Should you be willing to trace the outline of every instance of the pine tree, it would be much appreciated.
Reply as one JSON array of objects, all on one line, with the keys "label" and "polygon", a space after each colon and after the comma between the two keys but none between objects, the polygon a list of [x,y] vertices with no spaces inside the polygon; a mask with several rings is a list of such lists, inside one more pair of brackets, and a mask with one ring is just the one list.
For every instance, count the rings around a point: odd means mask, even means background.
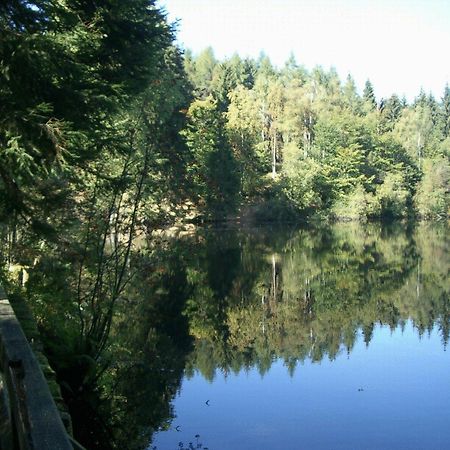
[{"label": "pine tree", "polygon": [[2,150],[0,157],[0,191],[4,200],[4,206],[31,215],[36,196],[35,191],[40,182],[49,179],[49,173],[66,169],[64,173],[70,173],[70,168],[96,158],[114,138],[111,131],[117,113],[129,107],[132,100],[146,88],[152,79],[157,78],[158,62],[173,38],[162,13],[155,7],[153,0],[126,0],[122,2],[104,1],[96,8],[92,2],[65,2],[8,0],[0,5],[0,146]]},{"label": "pine tree", "polygon": [[442,98],[442,105],[443,127],[443,133],[444,137],[448,137],[450,134],[450,88],[448,84],[447,83],[444,90],[444,94]]},{"label": "pine tree", "polygon": [[365,86],[363,92],[363,98],[367,105],[369,105],[370,110],[374,110],[373,111],[377,108],[377,104],[372,84],[369,79],[365,82]]},{"label": "pine tree", "polygon": [[209,218],[222,218],[235,207],[240,188],[238,169],[230,147],[226,139],[222,112],[218,109],[216,101],[210,96],[203,100],[195,100],[191,105],[188,112],[189,121],[186,129],[182,132],[192,156],[192,162],[188,169],[194,185],[194,195],[198,198],[197,202],[204,215]]},{"label": "pine tree", "polygon": [[307,73],[305,69],[297,63],[296,59],[293,53],[291,52],[289,57],[284,66],[280,74],[284,80],[285,83],[290,83],[294,81],[298,84],[301,85],[305,83],[307,78]]},{"label": "pine tree", "polygon": [[391,129],[400,116],[402,109],[402,104],[399,98],[395,93],[385,102],[384,115]]},{"label": "pine tree", "polygon": [[417,106],[425,107],[427,104],[427,96],[423,88],[421,88],[419,94],[414,100],[413,105],[414,107]]},{"label": "pine tree", "polygon": [[346,105],[353,113],[358,114],[360,111],[361,102],[359,97],[357,91],[356,85],[354,80],[350,74],[348,74],[346,81],[344,85],[343,90],[344,100]]},{"label": "pine tree", "polygon": [[[441,118],[440,116],[441,116],[438,103],[432,94],[430,92],[427,98],[427,105],[430,110],[431,116],[433,123],[434,126],[438,126],[438,124]],[[440,128],[442,127],[437,127]]]},{"label": "pine tree", "polygon": [[276,75],[276,71],[271,62],[268,56],[263,52],[260,53],[257,63],[257,75],[258,77],[262,76],[268,78],[273,77]]},{"label": "pine tree", "polygon": [[191,63],[190,72],[187,73],[190,75],[190,80],[194,88],[194,95],[199,98],[206,98],[211,92],[211,84],[213,77],[214,70],[217,64],[217,61],[210,46],[198,54],[198,56]]}]

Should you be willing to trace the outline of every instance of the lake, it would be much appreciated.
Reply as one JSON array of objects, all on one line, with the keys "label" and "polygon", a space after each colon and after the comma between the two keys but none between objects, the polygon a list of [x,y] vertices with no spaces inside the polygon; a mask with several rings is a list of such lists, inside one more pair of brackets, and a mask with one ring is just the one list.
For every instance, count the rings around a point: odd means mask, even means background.
[{"label": "lake", "polygon": [[[450,441],[450,355],[447,349],[450,331],[449,225],[445,224],[370,224],[342,223],[306,228],[289,226],[244,228],[237,226],[200,228],[176,238],[161,234],[140,242],[126,263],[126,287],[112,303],[105,284],[117,273],[106,264],[102,295],[92,300],[89,282],[79,290],[77,253],[68,252],[64,246],[30,257],[24,293],[36,319],[50,363],[54,367],[73,421],[75,437],[89,449],[147,449],[170,450],[196,448],[220,450],[243,449],[445,449]],[[86,280],[97,273],[98,265],[94,259],[85,263]]]},{"label": "lake", "polygon": [[178,387],[172,401],[171,418],[155,436],[149,448],[166,449],[192,448],[229,449],[445,449],[450,443],[450,355],[447,350],[450,317],[449,236],[447,226],[420,225],[416,227],[371,225],[338,224],[331,227],[304,230],[280,228],[202,230],[194,239],[186,259],[186,282],[190,286],[182,312],[193,340]]}]

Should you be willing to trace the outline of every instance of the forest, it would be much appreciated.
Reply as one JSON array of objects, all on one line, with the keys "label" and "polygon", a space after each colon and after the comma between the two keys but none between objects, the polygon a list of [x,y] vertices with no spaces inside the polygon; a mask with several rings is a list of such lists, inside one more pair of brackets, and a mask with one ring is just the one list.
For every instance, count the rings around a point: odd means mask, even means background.
[{"label": "forest", "polygon": [[[444,86],[440,99],[422,90],[411,103],[395,94],[383,99],[375,97],[376,88],[368,79],[361,93],[350,74],[344,81],[333,68],[306,68],[291,55],[283,67],[276,67],[263,52],[257,59],[235,55],[219,61],[210,47],[197,54],[176,45],[176,24],[169,24],[164,10],[153,0],[59,0],[5,0],[0,5],[0,277],[20,320],[32,316],[31,334],[36,332],[58,387],[73,420],[75,437],[90,448],[145,448],[152,432],[167,425],[172,413],[170,405],[184,371],[199,370],[212,380],[216,368],[231,371],[257,364],[264,374],[276,354],[294,371],[297,361],[335,356],[343,344],[350,350],[362,326],[367,344],[376,321],[395,327],[412,316],[422,334],[440,320],[443,343],[448,343],[448,284],[435,261],[444,260],[448,237],[441,229],[435,249],[426,227],[411,232],[416,221],[439,220],[443,228],[450,215],[450,86]],[[265,223],[315,225],[319,230],[289,234],[280,244],[231,233],[234,244],[220,253],[221,237],[193,236],[183,242],[165,240],[163,230],[173,227],[259,225]],[[401,300],[413,290],[418,261],[422,261],[429,308],[418,302],[409,310]],[[128,382],[130,373],[143,384],[132,388],[146,396],[147,404],[137,403],[130,420],[124,406],[135,401]],[[400,222],[407,236],[397,235],[381,249],[385,222]],[[297,284],[290,266],[302,266],[307,281]],[[268,319],[268,334],[246,339],[258,333],[261,314]],[[353,221],[355,236],[339,230],[340,221]],[[341,285],[343,303],[336,306],[332,300],[336,285]],[[282,258],[298,247],[297,261]],[[321,328],[324,321],[336,323],[333,329]],[[384,297],[377,289],[377,282],[385,283]],[[261,249],[260,255],[248,257],[252,248]],[[262,296],[269,302],[262,310],[258,304]],[[221,275],[223,260],[231,263]],[[193,340],[202,344],[193,351]],[[361,232],[360,226],[376,227]]]},{"label": "forest", "polygon": [[[76,222],[94,211],[102,213],[137,210],[136,219],[151,227],[180,220],[202,221],[227,219],[272,220],[346,219],[363,220],[382,217],[397,218],[413,217],[445,219],[449,212],[450,87],[444,86],[441,100],[421,91],[411,104],[396,95],[378,100],[368,79],[361,95],[350,75],[342,82],[334,69],[305,68],[292,57],[279,69],[262,53],[257,60],[235,56],[219,61],[209,47],[196,56],[174,45],[175,29],[168,24],[163,11],[146,1],[107,2],[100,8],[93,2],[6,2],[1,8],[1,104],[0,211],[3,218],[15,216],[17,220],[37,228],[56,229],[64,221]],[[116,204],[109,202],[112,191]]]}]

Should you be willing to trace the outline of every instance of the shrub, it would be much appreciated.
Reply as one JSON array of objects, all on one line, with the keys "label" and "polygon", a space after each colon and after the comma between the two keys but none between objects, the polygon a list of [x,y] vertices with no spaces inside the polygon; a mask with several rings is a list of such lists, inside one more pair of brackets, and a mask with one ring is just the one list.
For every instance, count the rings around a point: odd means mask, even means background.
[{"label": "shrub", "polygon": [[415,208],[419,216],[426,219],[444,219],[450,215],[450,166],[447,158],[442,157],[432,160],[425,160],[423,164],[423,176],[416,195],[414,199]]}]

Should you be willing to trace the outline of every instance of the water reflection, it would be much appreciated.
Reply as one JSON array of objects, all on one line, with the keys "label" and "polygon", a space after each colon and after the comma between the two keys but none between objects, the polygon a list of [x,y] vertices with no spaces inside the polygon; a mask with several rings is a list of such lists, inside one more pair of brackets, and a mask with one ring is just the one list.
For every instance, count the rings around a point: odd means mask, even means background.
[{"label": "water reflection", "polygon": [[[376,325],[370,345],[368,349],[361,338],[357,341],[350,355],[340,354],[331,362],[327,357],[320,364],[306,360],[290,378],[287,373],[286,367],[282,361],[276,359],[267,373],[262,378],[255,367],[239,374],[217,372],[214,383],[206,382],[200,373],[184,379],[180,395],[175,402],[177,416],[172,423],[181,427],[179,432],[174,430],[156,435],[154,444],[159,449],[176,448],[178,441],[188,442],[199,432],[201,441],[210,448],[221,449],[299,449],[403,449],[446,448],[450,435],[447,424],[450,412],[448,380],[450,363],[449,353],[439,351],[440,343],[435,329],[418,341],[416,332],[409,321],[403,329],[392,330],[387,326]],[[206,398],[210,399],[210,406],[206,407],[202,401]]]},{"label": "water reflection", "polygon": [[195,348],[189,359],[187,373],[191,375],[196,368],[209,380],[213,380],[216,369],[234,373],[256,366],[262,375],[269,369],[274,359],[281,357],[292,373],[300,360],[321,361],[325,356],[333,360],[341,350],[351,352],[360,329],[365,343],[369,346],[375,324],[386,324],[392,329],[403,326],[409,318],[420,335],[429,331],[437,324],[443,345],[447,344],[449,336],[449,271],[448,240],[445,230],[424,226],[412,231],[404,231],[399,227],[383,228],[378,225],[362,227],[351,224],[339,224],[329,229],[321,230],[304,230],[282,233],[267,230],[263,233],[233,234],[207,235],[206,251],[207,257],[191,268],[190,280],[194,289],[185,310],[190,326],[190,332],[196,339]]},{"label": "water reflection", "polygon": [[[170,429],[170,444],[157,440],[158,448],[176,448],[181,439],[186,449],[190,441],[204,447],[209,443],[195,436],[212,425],[200,413],[208,409],[207,400],[233,380],[241,384],[240,395],[234,396],[236,420],[226,424],[227,432],[241,419],[248,425],[252,422],[250,410],[235,398],[256,396],[254,376],[267,382],[261,389],[280,393],[279,388],[286,383],[283,374],[295,384],[298,371],[304,377],[319,380],[324,384],[306,383],[325,413],[344,426],[333,414],[339,414],[326,398],[336,395],[335,391],[320,392],[324,385],[329,386],[334,377],[342,386],[351,381],[352,396],[360,386],[360,381],[347,374],[346,381],[334,372],[349,355],[361,365],[354,367],[354,373],[366,365],[379,374],[363,349],[377,349],[381,366],[383,349],[391,332],[411,336],[431,336],[433,342],[440,341],[437,360],[423,362],[440,366],[449,338],[450,313],[449,236],[447,225],[421,225],[416,227],[344,224],[329,227],[310,229],[204,229],[185,239],[155,241],[133,253],[129,263],[131,281],[114,307],[108,345],[94,365],[87,350],[77,348],[78,313],[71,299],[77,286],[67,252],[46,253],[30,271],[25,293],[38,319],[46,348],[64,390],[64,395],[74,419],[75,436],[90,449],[114,448],[139,449],[148,447],[154,431]],[[287,407],[284,415],[271,418],[271,426],[261,419],[259,434],[278,426],[271,435],[288,436],[290,426],[296,429]],[[203,417],[190,436],[184,435],[187,417]],[[441,386],[440,398],[450,399],[450,388]],[[232,448],[245,448],[241,434]],[[183,401],[192,394],[197,402],[187,402],[183,413]],[[388,404],[373,397],[373,408]],[[281,448],[275,443],[263,442],[264,448]],[[173,409],[173,402],[182,386],[182,395]],[[296,401],[313,401],[302,389],[304,397]],[[198,387],[189,394],[192,383]],[[217,427],[210,433],[220,435]]]},{"label": "water reflection", "polygon": [[[186,432],[158,436],[155,443],[160,448],[166,448],[201,431],[212,439],[205,442],[218,448],[299,448],[296,419],[302,421],[305,434],[309,425],[317,430],[316,440],[302,437],[303,448],[414,448],[413,442],[430,443],[430,436],[423,434],[419,440],[403,427],[413,427],[417,417],[411,417],[390,387],[392,398],[388,400],[379,379],[386,381],[386,368],[401,381],[396,394],[408,398],[412,408],[417,408],[413,401],[419,400],[430,416],[421,424],[434,434],[434,442],[445,442],[445,433],[440,432],[442,419],[450,413],[448,399],[450,395],[443,373],[448,377],[449,358],[442,352],[435,360],[437,346],[444,351],[449,340],[450,304],[448,234],[446,228],[423,225],[411,230],[396,226],[339,224],[330,228],[315,230],[275,230],[206,232],[188,271],[188,282],[193,289],[184,310],[195,345],[188,357],[181,397],[176,401],[177,423]],[[341,412],[330,403],[336,395],[349,420],[364,416],[352,409],[354,393],[366,393],[370,384],[367,406],[375,411],[388,407],[393,412],[383,416],[379,423],[389,434],[379,440],[368,427],[374,421],[368,414],[357,431],[337,431],[336,424],[321,432],[323,414],[343,428],[345,423],[337,417]],[[303,417],[292,403],[291,396],[296,396],[294,386],[285,386],[283,374],[289,374],[294,384],[309,374],[316,362],[321,369],[309,383],[300,385],[298,389],[314,409],[320,403],[321,415]],[[420,397],[427,375],[435,387],[440,402]],[[214,414],[204,409],[203,400],[211,398],[222,411]],[[352,353],[353,365],[339,371],[338,356],[346,357]],[[421,336],[426,336],[428,349],[433,357],[419,350]],[[404,421],[399,430],[389,429],[388,422],[396,422]],[[374,338],[378,343],[365,355],[361,349],[370,347]],[[314,398],[307,399],[306,387],[315,393]],[[364,441],[364,434],[371,436],[372,444]],[[332,441],[337,435],[342,441],[342,446]],[[299,377],[294,376],[299,365],[303,366]],[[370,375],[361,368],[370,367]],[[404,433],[404,441],[395,437]],[[416,377],[410,376],[409,370],[416,372]],[[410,366],[405,372],[402,362]]]}]

